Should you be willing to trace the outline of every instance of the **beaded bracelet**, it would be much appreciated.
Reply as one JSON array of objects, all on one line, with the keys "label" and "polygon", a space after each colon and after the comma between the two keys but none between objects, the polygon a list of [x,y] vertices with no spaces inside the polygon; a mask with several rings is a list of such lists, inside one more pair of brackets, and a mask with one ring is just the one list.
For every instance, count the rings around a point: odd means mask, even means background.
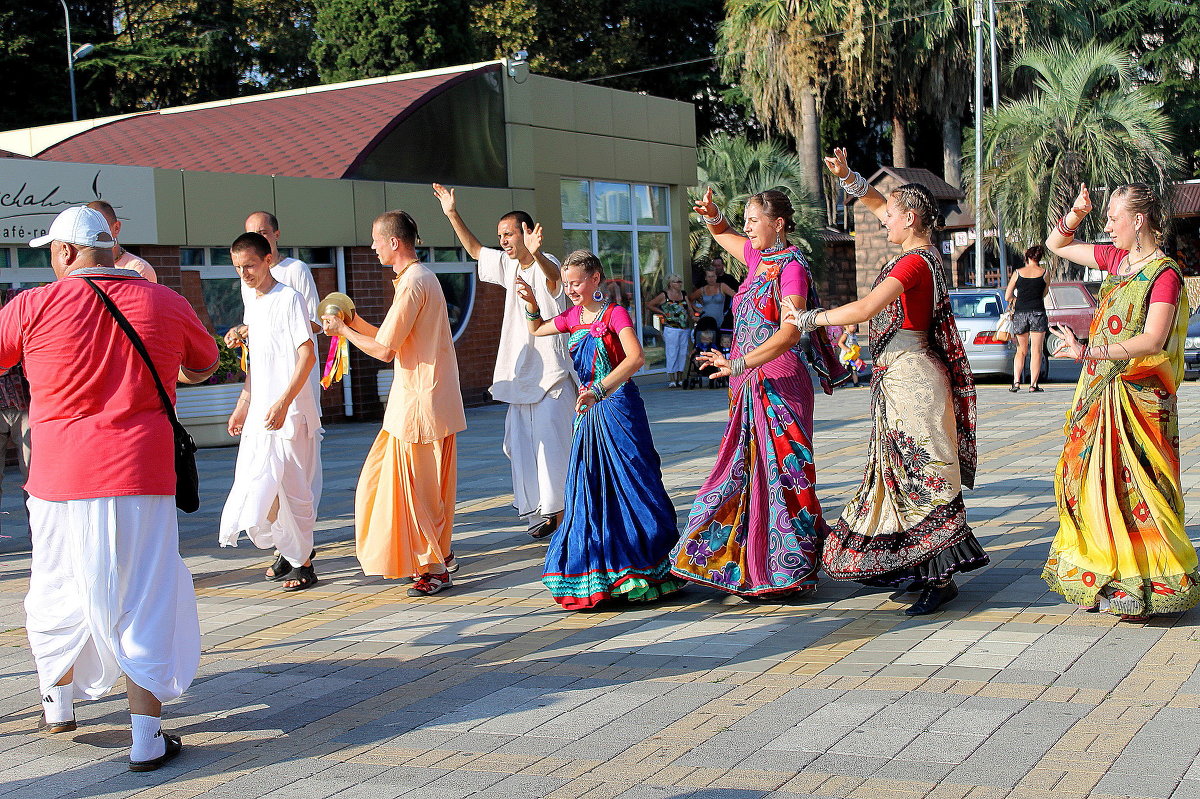
[{"label": "beaded bracelet", "polygon": [[525,313],[526,317],[529,321],[543,321],[539,310],[531,311],[526,309]]},{"label": "beaded bracelet", "polygon": [[859,173],[853,171],[841,180],[843,190],[849,195],[856,198],[861,198],[868,192],[870,187],[868,181]]},{"label": "beaded bracelet", "polygon": [[608,396],[608,392],[605,389],[601,381],[597,380],[592,383],[589,389],[597,398],[598,401],[604,399]]}]

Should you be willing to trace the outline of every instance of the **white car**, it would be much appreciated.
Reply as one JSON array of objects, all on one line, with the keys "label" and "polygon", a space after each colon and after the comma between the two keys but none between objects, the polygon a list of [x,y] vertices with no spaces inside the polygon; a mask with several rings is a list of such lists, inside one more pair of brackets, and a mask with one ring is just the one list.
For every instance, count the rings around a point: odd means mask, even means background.
[{"label": "white car", "polygon": [[1003,291],[997,289],[954,289],[949,292],[952,311],[972,372],[976,375],[1003,375],[1012,376],[1015,345],[1012,339],[1005,342],[996,340],[995,335],[1000,316],[1005,307]]}]

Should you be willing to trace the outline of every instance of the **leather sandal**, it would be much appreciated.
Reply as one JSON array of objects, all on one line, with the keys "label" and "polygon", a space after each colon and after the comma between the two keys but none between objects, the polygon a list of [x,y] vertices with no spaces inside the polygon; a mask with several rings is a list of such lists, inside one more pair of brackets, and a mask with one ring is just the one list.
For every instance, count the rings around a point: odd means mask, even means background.
[{"label": "leather sandal", "polygon": [[[287,575],[291,572],[294,567],[290,564],[282,554],[279,554],[269,568],[271,574],[264,574],[265,581],[272,581],[276,582],[288,579]],[[315,557],[316,551],[313,547],[309,557],[310,562]]]},{"label": "leather sandal", "polygon": [[923,590],[917,602],[903,612],[908,616],[918,616],[931,614],[938,610],[941,606],[957,597],[959,592],[953,580],[942,586],[929,585]]},{"label": "leather sandal", "polygon": [[293,592],[307,589],[317,584],[318,579],[311,565],[294,567],[294,575],[285,579],[298,581],[298,584],[294,586],[284,586],[282,590],[286,592]]},{"label": "leather sandal", "polygon": [[550,536],[558,528],[558,523],[554,517],[545,517],[541,524],[529,531],[530,536],[535,539],[543,539]]}]

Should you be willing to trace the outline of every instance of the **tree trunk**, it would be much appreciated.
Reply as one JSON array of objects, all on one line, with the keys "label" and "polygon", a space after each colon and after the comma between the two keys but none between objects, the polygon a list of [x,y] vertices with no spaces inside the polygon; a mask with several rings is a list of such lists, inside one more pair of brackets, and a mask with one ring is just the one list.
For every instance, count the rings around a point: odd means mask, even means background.
[{"label": "tree trunk", "polygon": [[899,113],[893,111],[892,120],[892,166],[903,168],[908,167],[908,153],[906,129],[904,120]]},{"label": "tree trunk", "polygon": [[800,94],[802,131],[801,140],[801,155],[804,172],[804,180],[813,195],[814,204],[821,212],[823,225],[827,222],[825,209],[826,207],[822,174],[822,155],[820,137],[820,117],[818,112],[816,86],[807,82]]},{"label": "tree trunk", "polygon": [[962,189],[962,128],[960,119],[952,113],[947,113],[942,125],[944,181],[956,188]]}]

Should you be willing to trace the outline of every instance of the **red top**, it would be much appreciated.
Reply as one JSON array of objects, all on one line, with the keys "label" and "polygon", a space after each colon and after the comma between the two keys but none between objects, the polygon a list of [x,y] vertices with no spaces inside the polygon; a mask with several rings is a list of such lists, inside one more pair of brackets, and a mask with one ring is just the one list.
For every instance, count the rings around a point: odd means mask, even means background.
[{"label": "red top", "polygon": [[[1177,304],[1181,296],[1182,284],[1179,275],[1173,270],[1168,270],[1161,273],[1152,286],[1149,297],[1149,303],[1162,302],[1169,303],[1173,305]],[[1129,252],[1109,244],[1093,245],[1093,254],[1099,268],[1111,274],[1115,274],[1119,265]]]},{"label": "red top", "polygon": [[34,497],[50,501],[137,495],[174,495],[175,479],[172,429],[145,363],[81,275],[90,275],[111,298],[142,338],[168,394],[173,398],[180,364],[195,372],[212,368],[218,357],[216,342],[197,317],[189,302],[175,291],[120,270],[98,269],[76,272],[47,285],[22,292],[0,310],[0,369],[22,362],[31,390],[30,418],[33,453],[26,490]]},{"label": "red top", "polygon": [[912,253],[902,257],[890,271],[889,276],[898,279],[905,289],[900,297],[904,313],[903,330],[928,331],[932,323],[933,307],[933,279],[928,265],[922,256]]},{"label": "red top", "polygon": [[563,333],[569,332],[573,333],[582,329],[589,329],[595,337],[600,338],[608,354],[610,367],[614,368],[625,359],[626,355],[619,341],[619,334],[623,329],[633,327],[632,321],[627,311],[623,306],[613,304],[608,310],[588,324],[582,324],[580,320],[583,309],[583,305],[575,305],[552,320],[559,331]]}]

